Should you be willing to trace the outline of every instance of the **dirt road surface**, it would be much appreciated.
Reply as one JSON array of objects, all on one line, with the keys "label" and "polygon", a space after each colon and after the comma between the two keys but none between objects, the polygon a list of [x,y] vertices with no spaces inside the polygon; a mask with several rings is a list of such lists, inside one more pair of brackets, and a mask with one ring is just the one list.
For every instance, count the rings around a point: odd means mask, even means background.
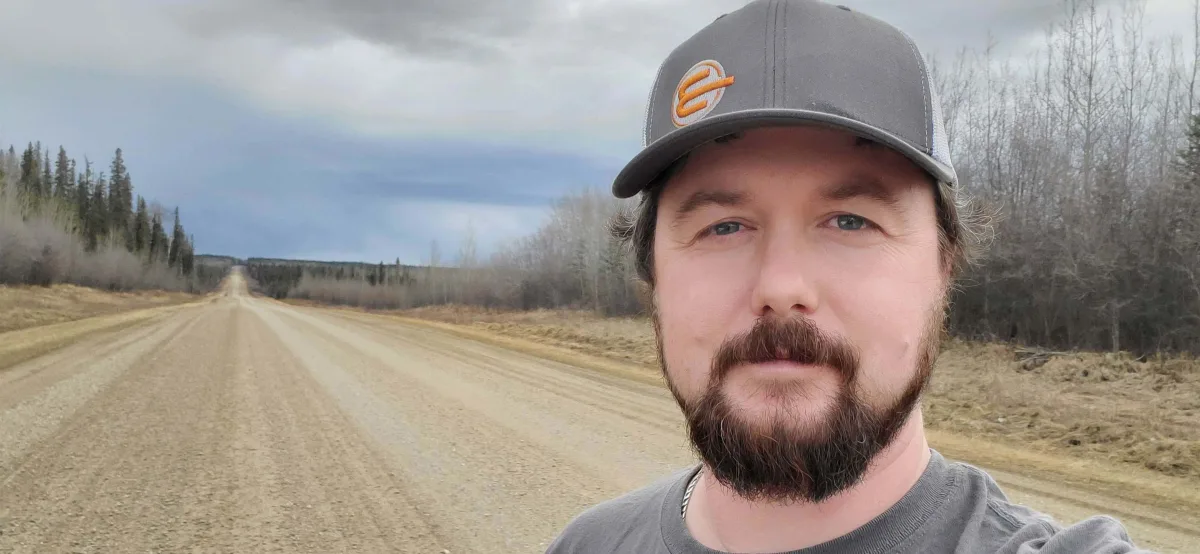
[{"label": "dirt road surface", "polygon": [[[375,552],[454,553],[541,552],[574,513],[691,463],[679,414],[667,392],[657,387],[452,336],[440,331],[365,314],[290,306],[246,295],[244,282],[236,274],[223,292],[203,304],[170,312],[118,331],[102,333],[0,372],[0,552],[37,553],[77,552]],[[1200,529],[1178,517],[1003,472],[997,474],[1015,497],[1071,522],[1101,510],[1122,516],[1136,540],[1161,552],[1191,552],[1200,541]]]}]

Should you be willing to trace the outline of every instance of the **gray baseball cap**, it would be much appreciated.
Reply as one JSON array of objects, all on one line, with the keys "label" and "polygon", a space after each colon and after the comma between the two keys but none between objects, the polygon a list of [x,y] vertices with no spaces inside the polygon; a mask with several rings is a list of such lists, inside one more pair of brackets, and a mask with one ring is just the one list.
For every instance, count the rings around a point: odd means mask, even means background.
[{"label": "gray baseball cap", "polygon": [[939,180],[956,186],[957,177],[951,162],[941,109],[926,64],[913,40],[896,27],[851,9],[814,0],[754,0],[740,9],[720,17],[675,48],[660,66],[646,109],[643,149],[620,171],[613,184],[613,194],[620,199],[637,195],[674,162],[694,148],[725,135],[761,126],[811,124],[832,126],[878,142],[897,150]]}]

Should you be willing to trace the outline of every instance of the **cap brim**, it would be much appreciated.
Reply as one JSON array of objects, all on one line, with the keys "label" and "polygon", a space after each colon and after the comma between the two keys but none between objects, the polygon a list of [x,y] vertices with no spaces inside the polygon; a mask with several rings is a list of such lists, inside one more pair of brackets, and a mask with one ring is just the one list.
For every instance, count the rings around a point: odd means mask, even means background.
[{"label": "cap brim", "polygon": [[711,117],[672,132],[642,150],[623,168],[614,181],[612,191],[617,198],[628,198],[637,195],[674,162],[695,148],[726,135],[754,128],[773,126],[821,125],[844,130],[852,134],[877,141],[901,153],[940,181],[956,185],[957,177],[953,169],[939,162],[918,148],[889,132],[849,118],[823,112],[787,109],[763,109],[742,111]]}]

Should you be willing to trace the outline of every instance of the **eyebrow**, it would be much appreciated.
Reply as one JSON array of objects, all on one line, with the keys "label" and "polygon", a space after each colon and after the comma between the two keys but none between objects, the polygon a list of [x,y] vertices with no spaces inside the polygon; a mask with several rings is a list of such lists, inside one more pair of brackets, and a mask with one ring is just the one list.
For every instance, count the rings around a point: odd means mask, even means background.
[{"label": "eyebrow", "polygon": [[728,207],[734,207],[744,204],[748,198],[743,192],[716,190],[700,190],[691,194],[675,211],[675,220],[680,221],[704,207],[714,205]]},{"label": "eyebrow", "polygon": [[860,197],[876,200],[889,206],[894,207],[899,204],[900,200],[896,193],[886,186],[878,177],[864,173],[856,173],[850,177],[824,190],[822,195],[826,200],[837,201]]},{"label": "eyebrow", "polygon": [[[826,201],[842,201],[859,197],[872,199],[894,208],[900,204],[900,197],[877,177],[866,173],[855,173],[848,178],[824,189],[821,194]],[[713,205],[727,207],[735,207],[743,205],[748,201],[749,197],[746,193],[739,191],[713,190],[699,190],[691,194],[674,212],[675,226],[702,208]]]}]

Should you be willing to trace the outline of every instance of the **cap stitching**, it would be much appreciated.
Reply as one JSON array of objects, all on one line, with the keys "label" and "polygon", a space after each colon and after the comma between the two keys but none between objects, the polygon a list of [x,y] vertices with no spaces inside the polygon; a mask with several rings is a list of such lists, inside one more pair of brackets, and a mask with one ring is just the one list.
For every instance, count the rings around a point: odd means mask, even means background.
[{"label": "cap stitching", "polygon": [[906,38],[921,70],[922,78],[923,106],[924,114],[923,127],[925,135],[924,148],[932,152],[932,142],[930,138],[930,126],[932,121],[929,112],[929,80],[923,58],[921,57],[914,41],[907,33],[901,30],[901,34]]},{"label": "cap stitching", "polygon": [[781,38],[779,34],[779,7],[785,4],[784,0],[775,0],[775,13],[770,20],[770,41],[772,41],[772,47],[769,51],[775,54],[770,61],[771,66],[770,69],[770,107],[775,108],[782,106],[779,101],[779,74],[783,72],[780,62],[780,55],[779,50],[782,44],[780,44]]},{"label": "cap stitching", "polygon": [[782,19],[784,32],[780,33],[779,26],[779,19],[776,20],[776,35],[782,37],[783,46],[782,51],[783,61],[782,65],[783,69],[783,87],[781,88],[782,98],[782,102],[777,105],[788,106],[787,92],[787,79],[789,71],[789,66],[787,60],[788,47],[787,20],[787,14],[788,2],[783,2],[783,14]]},{"label": "cap stitching", "polygon": [[771,107],[776,107],[780,106],[779,99],[779,73],[781,72],[780,57],[780,43],[781,39],[778,28],[780,12],[780,7],[784,4],[783,0],[775,0],[775,5],[770,25],[772,37],[772,50],[773,54],[772,61],[772,86]]},{"label": "cap stitching", "polygon": [[770,6],[770,14],[768,20],[768,31],[770,35],[771,45],[771,55],[770,78],[771,84],[770,91],[770,103],[766,106],[771,107],[777,107],[778,83],[777,75],[779,67],[779,38],[777,30],[777,26],[780,4],[779,0],[774,0]]},{"label": "cap stitching", "polygon": [[770,79],[772,67],[774,60],[774,46],[771,34],[771,23],[773,15],[774,0],[769,0],[766,4],[764,27],[764,41],[763,45],[764,55],[764,79],[763,102],[763,106],[771,106],[774,82]]},{"label": "cap stitching", "polygon": [[655,77],[647,104],[645,124],[643,132],[643,147],[649,146],[651,142],[652,127],[653,123],[655,98],[660,81],[668,59],[671,59],[669,54],[660,64]]}]

